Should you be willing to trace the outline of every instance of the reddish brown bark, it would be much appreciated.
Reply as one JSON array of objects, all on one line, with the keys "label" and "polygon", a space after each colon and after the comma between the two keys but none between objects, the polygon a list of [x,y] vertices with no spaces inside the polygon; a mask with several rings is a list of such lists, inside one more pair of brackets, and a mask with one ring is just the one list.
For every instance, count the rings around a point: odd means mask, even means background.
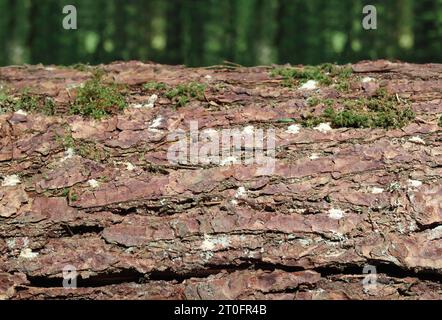
[{"label": "reddish brown bark", "polygon": [[[307,108],[306,100],[311,93],[282,87],[279,80],[269,76],[269,68],[207,68],[191,69],[134,62],[105,65],[106,79],[129,85],[131,105],[148,99],[140,86],[147,81],[160,81],[172,85],[190,81],[207,82],[206,101],[194,101],[174,111],[168,98],[160,96],[154,107],[137,109],[130,107],[118,115],[99,121],[61,114],[51,117],[35,114],[7,113],[0,116],[0,202],[0,297],[6,299],[82,298],[95,299],[335,299],[441,299],[442,293],[442,131],[437,123],[442,113],[442,65],[419,65],[378,61],[355,64],[348,98],[366,96],[381,86],[399,98],[410,99],[417,120],[402,129],[335,129],[326,133],[304,127],[297,133],[287,131],[288,124],[277,119],[299,118]],[[274,127],[276,131],[276,166],[271,176],[260,175],[256,165],[235,165],[177,166],[167,161],[167,134],[180,129],[188,130],[190,121],[195,119],[202,129],[241,128],[250,125],[260,128]],[[0,83],[16,91],[29,86],[33,93],[54,97],[59,110],[65,110],[72,99],[72,88],[88,79],[91,74],[70,69],[26,66],[0,68]],[[80,276],[77,290],[64,290],[62,270],[67,265],[76,266]],[[368,264],[376,266],[378,273],[377,290],[363,290],[363,267]],[[60,138],[70,132],[76,147],[86,150],[83,154],[68,155]],[[341,94],[331,87],[321,87],[317,93],[322,97],[335,97]],[[4,183],[14,175],[19,175],[20,182]],[[363,83],[359,77],[371,76],[375,81]],[[237,196],[239,187],[246,193]],[[160,123],[152,130],[153,121]]]}]

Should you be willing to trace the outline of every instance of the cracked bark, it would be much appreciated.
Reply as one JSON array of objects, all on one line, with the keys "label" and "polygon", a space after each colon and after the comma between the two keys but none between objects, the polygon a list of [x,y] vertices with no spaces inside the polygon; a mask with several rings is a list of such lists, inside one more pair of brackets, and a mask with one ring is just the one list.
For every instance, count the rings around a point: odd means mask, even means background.
[{"label": "cracked bark", "polygon": [[[334,129],[327,133],[303,127],[298,133],[287,132],[288,125],[274,120],[300,117],[307,107],[306,100],[311,92],[281,87],[279,80],[269,77],[269,68],[209,68],[191,69],[134,62],[104,65],[107,79],[129,85],[129,103],[141,103],[149,98],[140,85],[150,81],[160,81],[172,85],[192,81],[207,82],[206,101],[194,101],[174,111],[168,98],[160,97],[153,108],[129,108],[120,114],[97,122],[74,116],[7,113],[0,116],[0,177],[20,175],[20,184],[0,187],[0,299],[400,299],[440,299],[442,295],[442,131],[437,122],[442,113],[442,65],[420,65],[377,61],[355,64],[348,97],[366,96],[373,89],[359,79],[368,76],[390,93],[409,99],[417,116],[415,121],[402,129]],[[259,174],[256,165],[204,166],[172,165],[167,160],[167,134],[179,129],[188,130],[190,121],[198,118],[200,129],[243,128],[250,125],[260,128],[273,127],[276,132],[276,165],[270,176]],[[16,90],[29,87],[33,93],[53,97],[61,114],[68,106],[73,94],[68,88],[86,81],[91,74],[65,68],[28,66],[0,68],[0,83]],[[94,146],[95,154],[66,156],[64,146],[57,138],[71,132],[76,146]],[[76,291],[62,288],[63,268],[67,265],[76,266],[80,277]],[[364,290],[362,269],[367,263],[376,266],[378,271],[376,290]],[[321,87],[316,94],[323,98],[339,95],[332,87]],[[150,127],[156,119],[162,119],[154,131]],[[330,213],[334,208],[343,214],[339,218]],[[100,184],[93,188],[87,182],[96,179]],[[245,195],[235,198],[239,188],[244,188]],[[63,195],[67,187],[76,198]]]}]

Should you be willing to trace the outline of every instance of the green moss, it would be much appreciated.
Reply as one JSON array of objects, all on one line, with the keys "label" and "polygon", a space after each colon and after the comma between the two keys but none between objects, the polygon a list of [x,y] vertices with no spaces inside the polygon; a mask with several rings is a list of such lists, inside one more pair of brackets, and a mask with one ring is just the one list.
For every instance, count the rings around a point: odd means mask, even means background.
[{"label": "green moss", "polygon": [[330,77],[325,74],[319,67],[307,66],[303,68],[291,68],[293,67],[284,68],[278,67],[271,71],[271,77],[281,76],[283,79],[283,85],[289,87],[301,83],[301,84],[306,82],[309,80],[313,80],[317,81],[321,84],[330,85],[331,81]]},{"label": "green moss", "polygon": [[158,82],[153,81],[146,83],[143,85],[143,89],[146,90],[154,90],[158,91],[159,90],[163,90],[167,89],[167,85],[165,83],[161,82]]},{"label": "green moss", "polygon": [[56,111],[56,105],[53,99],[49,97],[48,96],[45,100],[42,111],[43,114],[50,116],[55,115]]},{"label": "green moss", "polygon": [[341,71],[341,72],[337,74],[335,82],[336,82],[335,87],[338,91],[342,92],[346,92],[349,91],[350,87],[350,80],[352,73],[352,69],[348,67],[344,67]]},{"label": "green moss", "polygon": [[307,102],[307,105],[311,107],[317,106],[320,102],[320,98],[319,98],[315,96],[311,96],[313,97],[309,97],[306,102]]},{"label": "green moss", "polygon": [[60,135],[56,136],[56,143],[63,146],[66,150],[70,148],[75,148],[75,141],[70,133],[67,134],[62,136]]},{"label": "green moss", "polygon": [[273,69],[270,74],[273,77],[282,77],[283,81],[282,84],[287,87],[291,87],[295,85],[303,84],[309,80],[314,80],[318,82],[322,85],[330,85],[335,83],[338,90],[342,91],[344,90],[348,90],[349,86],[348,81],[352,74],[352,69],[349,67],[339,66],[332,64],[324,64],[317,66],[306,66],[302,68],[288,67],[278,67]]},{"label": "green moss", "polygon": [[319,117],[311,115],[307,115],[301,120],[301,124],[305,127],[311,128],[317,126],[324,121],[323,117]]},{"label": "green moss", "polygon": [[104,148],[95,143],[91,142],[87,142],[82,140],[75,140],[69,131],[67,134],[61,135],[56,136],[56,143],[62,146],[66,150],[70,148],[74,150],[76,154],[84,158],[96,161],[102,161],[108,159],[110,155],[108,151]]},{"label": "green moss", "polygon": [[28,112],[38,111],[39,102],[39,98],[37,98],[37,96],[29,94],[28,88],[27,90],[26,88],[23,92],[15,102],[14,105],[14,111],[21,110]]},{"label": "green moss", "polygon": [[175,107],[183,107],[193,98],[201,101],[205,100],[205,94],[206,86],[207,85],[195,82],[189,82],[191,83],[181,84],[166,91],[165,96],[170,99],[175,103]]},{"label": "green moss", "polygon": [[68,67],[79,71],[85,72],[89,71],[94,68],[88,64],[80,63],[76,63],[78,64],[75,64]]},{"label": "green moss", "polygon": [[8,96],[9,97],[7,89],[2,86],[0,86],[0,104],[1,104],[8,100]]},{"label": "green moss", "polygon": [[389,191],[391,193],[397,191],[398,189],[399,191],[401,187],[399,182],[393,182],[388,186],[387,191]]},{"label": "green moss", "polygon": [[70,192],[69,195],[69,200],[70,202],[74,202],[78,200],[78,195],[76,193],[72,192]]},{"label": "green moss", "polygon": [[[308,115],[302,121],[303,125],[309,127],[315,126],[323,122],[329,122],[335,128],[349,127],[354,128],[400,128],[406,125],[416,116],[408,104],[397,100],[395,96],[387,94],[386,90],[379,90],[375,96],[370,98],[360,98],[349,100],[338,99],[334,102],[323,102],[327,106],[321,116]],[[310,106],[319,104],[321,101],[317,98],[312,97],[308,103]],[[334,106],[339,106],[337,111]]]},{"label": "green moss", "polygon": [[9,107],[11,99],[7,89],[3,87],[1,87],[0,90],[0,114],[6,113],[6,112],[10,111],[10,107]]},{"label": "green moss", "polygon": [[64,188],[59,195],[59,196],[67,198],[70,202],[73,202],[78,200],[78,195],[70,188]]},{"label": "green moss", "polygon": [[207,87],[206,85],[201,83],[195,82],[191,82],[183,84],[180,84],[175,87],[170,87],[166,84],[162,82],[157,82],[153,81],[147,83],[143,85],[143,90],[156,91],[165,91],[164,95],[174,103],[175,108],[184,107],[192,99],[196,99],[201,101],[205,100],[205,91]]},{"label": "green moss", "polygon": [[96,144],[91,142],[91,143],[82,142],[75,148],[77,155],[78,153],[81,157],[99,162],[109,158],[109,153],[103,148]]},{"label": "green moss", "polygon": [[97,71],[91,80],[87,81],[82,87],[78,89],[76,98],[74,102],[70,107],[70,114],[80,115],[96,119],[100,119],[110,115],[115,114],[119,111],[124,110],[127,106],[126,98],[122,92],[123,91],[123,87],[113,84],[105,84],[102,80],[102,72]]},{"label": "green moss", "polygon": [[11,94],[5,89],[0,90],[0,113],[9,112],[14,112],[20,110],[22,110],[30,113],[35,112],[42,113],[49,116],[54,115],[56,111],[56,106],[52,98],[33,94],[30,93],[29,89],[25,89],[20,93],[16,96]]},{"label": "green moss", "polygon": [[333,108],[329,108],[325,109],[324,113],[324,117],[325,121],[331,122],[331,125],[338,128],[345,127],[361,128],[368,127],[370,122],[370,118],[369,114],[352,110],[344,110],[337,113]]},{"label": "green moss", "polygon": [[321,99],[318,97],[314,96],[307,98],[307,105],[311,107],[314,107],[320,104],[323,104],[327,106],[332,106],[334,102],[333,99]]},{"label": "green moss", "polygon": [[61,193],[61,196],[64,197],[68,197],[70,190],[69,188],[65,188]]},{"label": "green moss", "polygon": [[439,119],[438,125],[441,127],[442,127],[442,116],[440,116]]}]

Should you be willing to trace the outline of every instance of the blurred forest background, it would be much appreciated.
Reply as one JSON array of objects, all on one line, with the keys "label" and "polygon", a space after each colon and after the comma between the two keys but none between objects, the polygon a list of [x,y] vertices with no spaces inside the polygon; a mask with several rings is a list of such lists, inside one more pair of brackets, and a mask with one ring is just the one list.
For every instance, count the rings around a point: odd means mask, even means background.
[{"label": "blurred forest background", "polygon": [[[185,64],[191,66],[203,66],[221,63],[225,60],[248,66],[273,63],[314,64],[325,62],[347,63],[364,59],[384,58],[406,60],[412,62],[442,62],[442,0],[221,0],[0,0],[0,65],[35,63],[68,65],[79,63],[99,64],[117,60],[138,60],[172,64]],[[378,12],[378,30],[363,30],[361,23],[363,18],[362,7],[368,4],[376,5]],[[62,25],[62,7],[69,4],[75,5],[78,11],[78,30],[63,30]]]}]

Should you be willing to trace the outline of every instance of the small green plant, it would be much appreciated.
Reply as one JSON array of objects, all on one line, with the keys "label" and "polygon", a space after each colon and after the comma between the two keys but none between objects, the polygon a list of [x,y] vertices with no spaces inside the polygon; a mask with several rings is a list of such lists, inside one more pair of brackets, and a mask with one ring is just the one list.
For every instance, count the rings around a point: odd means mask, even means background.
[{"label": "small green plant", "polygon": [[119,111],[123,110],[127,107],[127,103],[121,87],[115,84],[105,84],[102,80],[102,72],[97,71],[91,79],[78,89],[76,98],[74,102],[70,107],[70,113],[72,114],[99,119],[109,115],[115,114]]},{"label": "small green plant", "polygon": [[61,191],[61,196],[64,197],[68,197],[70,190],[69,188],[64,188],[62,192]]},{"label": "small green plant", "polygon": [[61,191],[60,196],[63,197],[67,198],[70,202],[74,202],[78,200],[78,195],[70,188],[65,188]]},{"label": "small green plant", "polygon": [[182,107],[186,105],[192,98],[194,98],[201,101],[205,99],[205,91],[207,85],[195,82],[191,82],[186,84],[181,84],[173,88],[166,91],[165,96],[170,99],[175,103],[175,107]]},{"label": "small green plant", "polygon": [[69,192],[69,200],[70,202],[74,202],[78,200],[78,196],[77,194],[73,192]]}]

